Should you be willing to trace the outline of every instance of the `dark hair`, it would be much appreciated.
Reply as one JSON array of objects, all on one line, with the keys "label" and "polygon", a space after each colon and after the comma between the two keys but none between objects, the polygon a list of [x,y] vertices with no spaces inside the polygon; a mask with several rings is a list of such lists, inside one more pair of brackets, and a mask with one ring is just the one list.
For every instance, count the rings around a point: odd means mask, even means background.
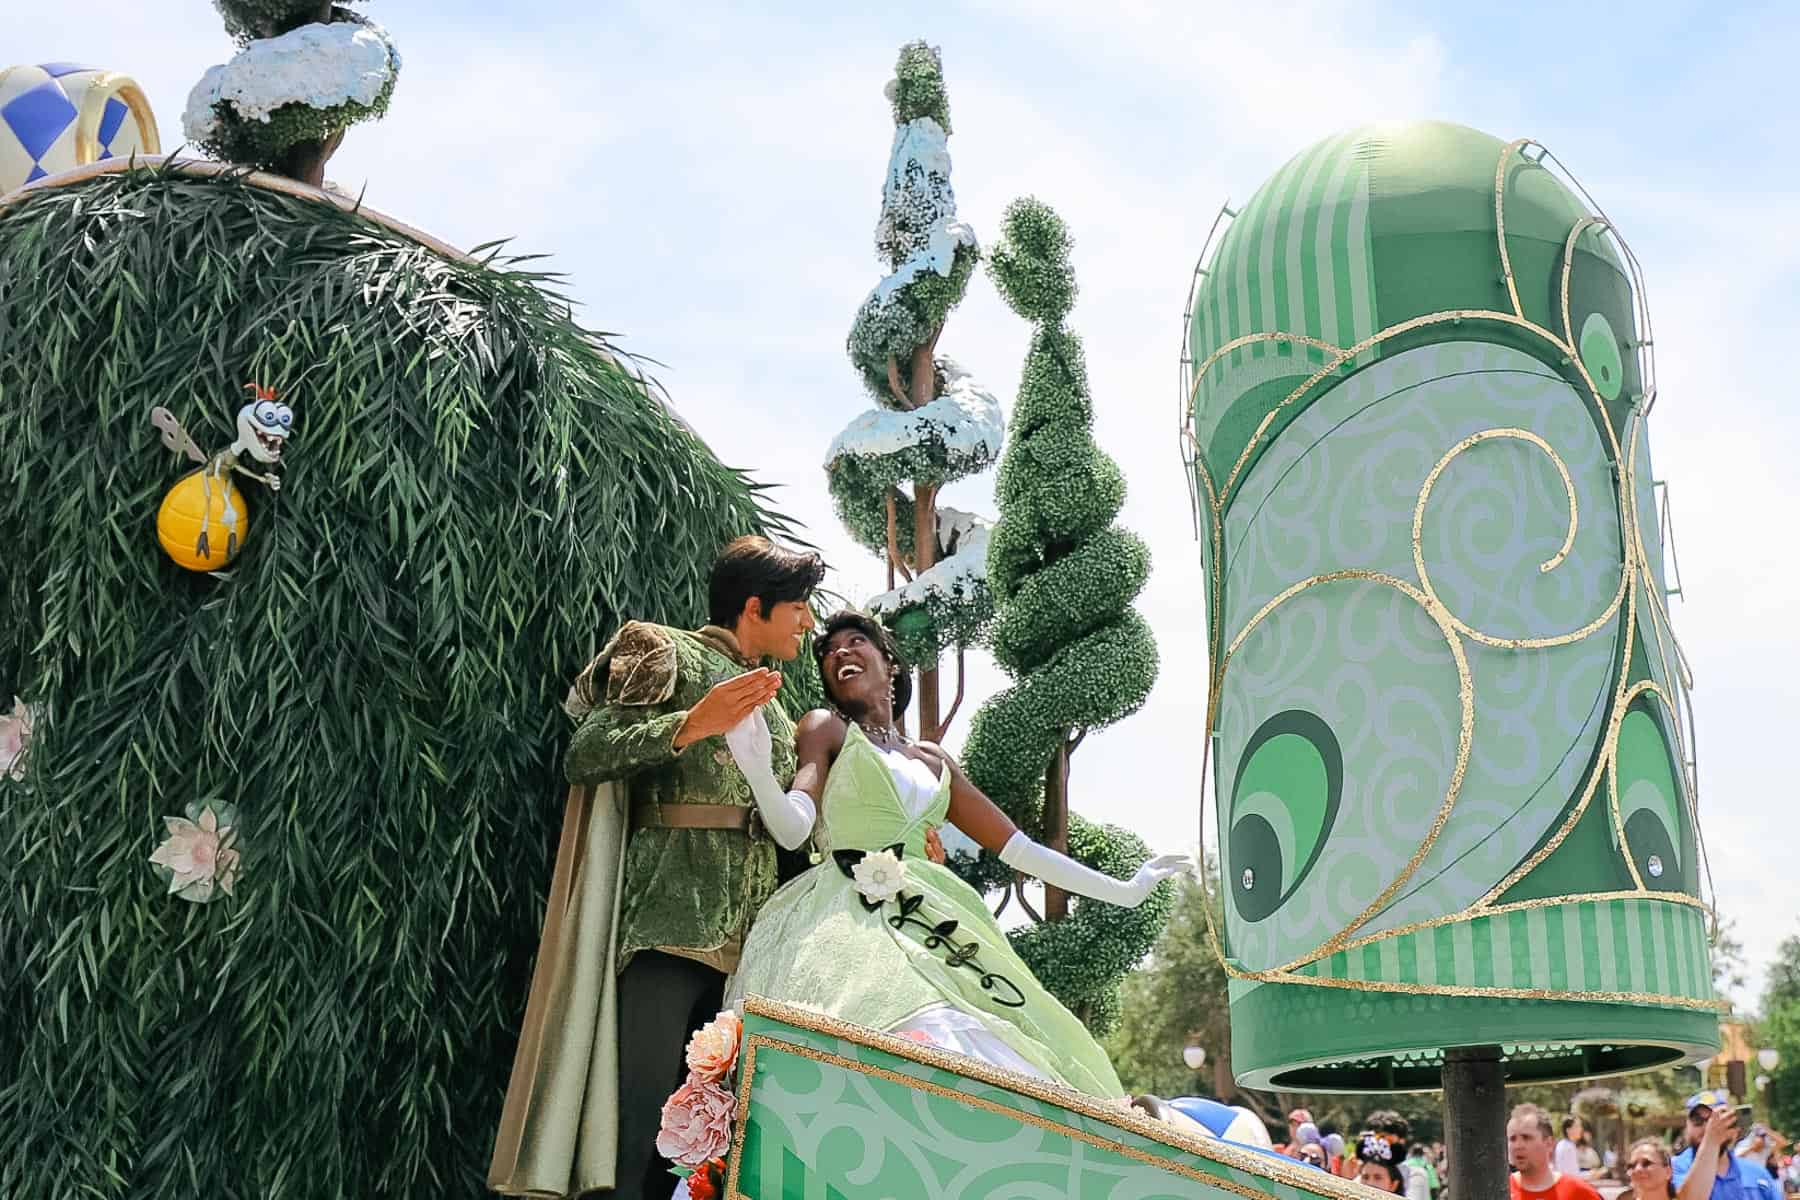
[{"label": "dark hair", "polygon": [[1414,1156],[1425,1157],[1427,1153],[1426,1147],[1421,1143],[1414,1143],[1410,1149],[1409,1157]]},{"label": "dark hair", "polygon": [[1571,1126],[1579,1120],[1579,1117],[1574,1115],[1564,1116],[1561,1122],[1560,1127],[1561,1134],[1567,1138]]},{"label": "dark hair", "polygon": [[1395,1110],[1378,1110],[1368,1115],[1366,1122],[1367,1128],[1374,1131],[1394,1135],[1399,1142],[1410,1142],[1410,1122]]},{"label": "dark hair", "polygon": [[834,635],[847,629],[857,630],[866,636],[891,664],[899,668],[893,683],[893,716],[897,721],[911,700],[912,681],[899,651],[897,642],[890,630],[873,618],[854,610],[845,609],[832,614],[815,634],[812,647],[825,697],[832,707],[836,708],[825,664],[830,642]]},{"label": "dark hair", "polygon": [[807,600],[825,576],[825,564],[817,553],[801,553],[781,548],[760,535],[748,535],[732,541],[719,554],[714,563],[709,584],[709,620],[714,626],[734,628],[750,598],[759,600],[761,616],[766,620],[775,604]]}]

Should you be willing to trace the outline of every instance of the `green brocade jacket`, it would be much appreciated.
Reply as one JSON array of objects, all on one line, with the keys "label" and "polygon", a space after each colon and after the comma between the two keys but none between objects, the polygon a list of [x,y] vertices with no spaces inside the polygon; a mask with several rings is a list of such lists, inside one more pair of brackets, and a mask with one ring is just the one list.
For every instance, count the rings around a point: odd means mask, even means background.
[{"label": "green brocade jacket", "polygon": [[[712,626],[693,632],[629,621],[591,667],[585,682],[595,706],[581,719],[567,754],[566,773],[572,785],[622,781],[628,792],[627,813],[648,802],[752,806],[750,787],[721,737],[704,738],[677,751],[672,743],[688,712],[716,684],[759,665],[744,661],[731,632]],[[652,947],[705,962],[725,972],[733,970],[743,934],[777,883],[776,847],[766,834],[727,830],[650,827],[633,829],[627,845],[617,930],[617,968],[622,971],[635,951]],[[774,773],[779,781],[790,782],[796,770],[793,723],[777,702],[763,708],[771,734]]]}]

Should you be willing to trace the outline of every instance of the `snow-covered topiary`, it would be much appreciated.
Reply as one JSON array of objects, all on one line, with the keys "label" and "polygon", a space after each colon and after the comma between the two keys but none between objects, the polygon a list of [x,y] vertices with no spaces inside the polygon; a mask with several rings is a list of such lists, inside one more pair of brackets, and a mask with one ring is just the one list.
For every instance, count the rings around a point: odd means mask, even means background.
[{"label": "snow-covered topiary", "polygon": [[831,444],[824,462],[838,514],[858,542],[888,561],[891,591],[869,601],[870,608],[896,633],[904,657],[920,674],[917,717],[920,736],[941,737],[948,720],[938,710],[937,663],[943,652],[981,640],[994,615],[986,578],[988,523],[970,514],[936,507],[940,487],[994,466],[1002,449],[1005,424],[998,400],[954,360],[933,354],[949,312],[962,297],[980,254],[976,235],[957,215],[948,148],[949,112],[938,50],[919,41],[902,47],[887,94],[894,107],[895,129],[875,232],[876,250],[889,269],[859,308],[848,338],[848,353],[878,405],[858,416]]},{"label": "snow-covered topiary", "polygon": [[228,26],[245,45],[230,62],[210,67],[190,92],[182,120],[185,138],[216,158],[288,174],[315,184],[322,182],[323,166],[349,125],[381,116],[387,109],[401,64],[400,55],[384,29],[342,7],[269,3],[247,4],[219,4]]},{"label": "snow-covered topiary", "polygon": [[988,544],[992,523],[972,513],[945,506],[938,509],[939,558],[936,564],[900,587],[871,598],[865,607],[894,630],[904,657],[910,662],[934,659],[951,648],[980,642],[994,616],[994,599],[987,580]]},{"label": "snow-covered topiary", "polygon": [[947,144],[948,112],[938,51],[920,42],[903,47],[889,93],[895,103],[896,125],[875,233],[876,251],[890,269],[860,306],[847,341],[848,352],[874,397],[886,406],[902,408],[918,406],[911,379],[913,351],[933,337],[963,295],[980,253],[974,230],[958,219]]}]

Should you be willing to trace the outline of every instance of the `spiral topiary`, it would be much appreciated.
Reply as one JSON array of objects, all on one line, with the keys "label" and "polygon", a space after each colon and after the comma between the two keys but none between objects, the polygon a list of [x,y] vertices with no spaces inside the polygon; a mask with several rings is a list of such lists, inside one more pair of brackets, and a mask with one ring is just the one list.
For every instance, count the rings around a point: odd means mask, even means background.
[{"label": "spiral topiary", "polygon": [[[1076,294],[1067,229],[1055,211],[1028,197],[1010,204],[989,271],[1010,307],[1037,325],[1022,375],[997,484],[1001,514],[988,546],[988,578],[999,608],[992,641],[996,657],[1017,679],[1013,686],[984,705],[974,719],[964,751],[964,766],[971,778],[1028,833],[1042,830],[1045,773],[1074,731],[1091,731],[1124,718],[1142,705],[1156,677],[1158,657],[1152,631],[1130,604],[1148,577],[1149,554],[1138,537],[1112,524],[1125,498],[1122,475],[1091,438],[1092,413],[1080,341],[1062,325]],[[1102,1034],[1118,1019],[1118,983],[1155,941],[1173,901],[1169,888],[1161,887],[1137,910],[1077,899],[1067,919],[1030,926],[1011,935],[1016,948],[1049,990]],[[1068,853],[1079,861],[1114,876],[1127,876],[1149,856],[1143,841],[1122,829],[1070,815]],[[1005,880],[1007,871],[985,857],[964,870],[973,881],[989,886]]]}]

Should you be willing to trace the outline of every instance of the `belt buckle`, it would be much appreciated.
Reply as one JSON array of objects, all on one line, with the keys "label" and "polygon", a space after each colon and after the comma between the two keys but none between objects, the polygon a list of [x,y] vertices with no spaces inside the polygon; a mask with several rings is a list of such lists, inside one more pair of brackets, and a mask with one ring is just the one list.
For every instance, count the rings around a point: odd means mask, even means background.
[{"label": "belt buckle", "polygon": [[745,827],[746,839],[753,844],[762,839],[765,829],[758,808],[751,806]]}]

